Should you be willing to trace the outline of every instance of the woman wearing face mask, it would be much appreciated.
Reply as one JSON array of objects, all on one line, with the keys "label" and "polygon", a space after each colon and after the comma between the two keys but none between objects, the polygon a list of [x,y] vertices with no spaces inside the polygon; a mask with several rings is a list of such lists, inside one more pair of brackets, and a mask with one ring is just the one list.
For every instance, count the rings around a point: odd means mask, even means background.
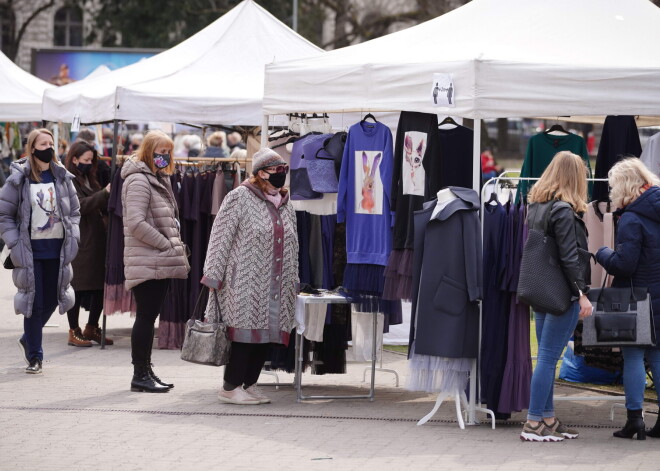
[{"label": "woman wearing face mask", "polygon": [[135,154],[125,162],[121,170],[121,175],[124,180],[122,191],[124,239],[125,288],[133,292],[136,304],[136,317],[131,336],[132,361],[134,372],[130,390],[142,392],[167,392],[173,385],[160,380],[153,371],[151,357],[155,321],[159,314],[169,286],[170,279],[187,278],[189,267],[184,245],[180,237],[177,206],[169,179],[175,167],[172,157],[173,141],[162,131],[149,131]]},{"label": "woman wearing face mask", "polygon": [[53,135],[48,129],[37,129],[30,133],[27,140],[25,157],[11,164],[11,173],[0,193],[0,231],[5,242],[11,251],[11,259],[14,266],[13,279],[18,291],[14,298],[15,313],[24,315],[24,334],[18,341],[27,364],[26,373],[33,374],[42,373],[43,352],[42,345],[42,330],[57,306],[62,314],[74,305],[74,293],[70,284],[72,277],[71,263],[78,253],[80,212],[79,202],[73,182],[73,176],[59,162],[56,156]]},{"label": "woman wearing face mask", "polygon": [[[73,181],[80,204],[81,220],[80,225],[81,241],[78,254],[73,263],[74,276],[72,283],[75,293],[75,304],[67,313],[69,325],[68,345],[79,347],[91,347],[93,341],[101,344],[101,330],[98,325],[103,306],[104,270],[107,232],[104,217],[107,210],[110,188],[109,184],[103,189],[98,181],[98,156],[94,147],[83,141],[76,141],[71,145],[66,158],[66,168],[75,177]],[[88,301],[89,318],[83,332],[79,325],[79,311],[83,297]],[[106,345],[112,345],[113,341],[106,337]]]},{"label": "woman wearing face mask", "polygon": [[[286,163],[276,152],[266,148],[255,153],[252,160],[253,176],[225,196],[212,228],[204,269],[202,283],[212,289],[210,296],[217,295],[222,318],[228,327],[229,337],[232,342],[229,362],[224,370],[224,384],[217,395],[221,402],[235,404],[262,404],[271,402],[255,384],[268,355],[270,344],[288,344],[293,321],[298,278],[298,246],[295,211],[290,203],[287,190],[283,188],[288,170]],[[207,308],[207,318],[212,321],[218,318],[215,300],[210,297]]]}]

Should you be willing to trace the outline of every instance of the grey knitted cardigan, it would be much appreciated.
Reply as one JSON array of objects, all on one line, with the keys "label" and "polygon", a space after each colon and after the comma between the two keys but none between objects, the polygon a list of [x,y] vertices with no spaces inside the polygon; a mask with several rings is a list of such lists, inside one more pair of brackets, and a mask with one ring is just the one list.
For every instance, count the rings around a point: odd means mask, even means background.
[{"label": "grey knitted cardigan", "polygon": [[[247,181],[225,196],[213,225],[201,283],[217,290],[222,318],[228,327],[229,336],[232,341],[248,343],[275,343],[288,344],[289,336],[293,323],[298,282],[298,243],[295,212],[286,194],[278,208],[264,196],[261,190]],[[214,299],[210,296],[206,314],[207,319],[216,320],[218,316]]]}]

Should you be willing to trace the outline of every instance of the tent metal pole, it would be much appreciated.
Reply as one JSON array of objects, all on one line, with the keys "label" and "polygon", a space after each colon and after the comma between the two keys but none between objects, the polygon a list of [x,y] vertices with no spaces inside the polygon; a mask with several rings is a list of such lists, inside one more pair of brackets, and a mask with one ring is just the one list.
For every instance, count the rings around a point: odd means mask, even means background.
[{"label": "tent metal pole", "polygon": [[268,136],[269,120],[269,116],[268,114],[264,114],[263,116],[261,132],[261,142],[260,147],[263,148],[267,147],[268,143]]},{"label": "tent metal pole", "polygon": [[473,188],[479,195],[481,186],[481,162],[480,158],[481,152],[480,153],[481,143],[481,119],[475,117],[473,127]]}]

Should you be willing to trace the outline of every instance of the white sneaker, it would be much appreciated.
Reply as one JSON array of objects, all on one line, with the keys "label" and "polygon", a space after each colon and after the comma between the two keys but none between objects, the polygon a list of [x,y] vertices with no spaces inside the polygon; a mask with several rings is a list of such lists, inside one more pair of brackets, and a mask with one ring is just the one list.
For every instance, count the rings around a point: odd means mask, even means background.
[{"label": "white sneaker", "polygon": [[264,391],[255,384],[245,389],[245,390],[249,395],[258,400],[260,404],[270,403],[272,401],[262,392]]},{"label": "white sneaker", "polygon": [[244,405],[257,405],[261,402],[244,390],[242,386],[237,386],[234,390],[230,391],[226,391],[222,388],[218,393],[218,399],[222,402],[231,404]]}]

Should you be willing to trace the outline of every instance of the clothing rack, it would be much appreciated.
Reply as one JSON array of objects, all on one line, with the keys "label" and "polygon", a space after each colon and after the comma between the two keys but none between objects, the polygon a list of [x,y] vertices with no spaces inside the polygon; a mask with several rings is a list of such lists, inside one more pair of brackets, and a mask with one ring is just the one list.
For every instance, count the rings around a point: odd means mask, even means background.
[{"label": "clothing rack", "polygon": [[[484,409],[476,406],[477,396],[477,390],[481,391],[480,376],[480,372],[481,366],[479,361],[475,360],[476,368],[472,369],[476,374],[470,374],[470,396],[468,404],[468,424],[474,425],[478,423],[475,417],[475,411]],[[494,182],[496,188],[505,182],[513,182],[518,180],[533,181],[539,180],[541,178],[509,176],[505,176],[512,171],[506,171],[501,174],[488,180],[482,187],[480,196],[482,204],[487,200],[487,191]],[[560,396],[553,399],[560,401],[616,401],[625,400],[625,396]],[[478,359],[481,359],[482,318],[483,300],[479,305],[479,342]],[[481,237],[483,242],[484,225],[483,208],[480,209]],[[607,182],[609,179],[597,178],[587,178],[587,182]],[[614,404],[610,415],[613,419],[613,409],[618,405]],[[425,418],[427,420],[431,417]]]}]

